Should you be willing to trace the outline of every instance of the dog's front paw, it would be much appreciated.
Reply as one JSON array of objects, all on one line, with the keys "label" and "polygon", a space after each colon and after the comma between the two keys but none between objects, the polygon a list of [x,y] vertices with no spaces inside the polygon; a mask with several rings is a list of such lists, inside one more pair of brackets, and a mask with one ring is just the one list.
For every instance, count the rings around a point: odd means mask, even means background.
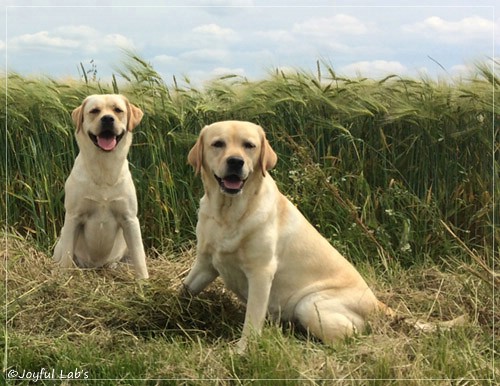
[{"label": "dog's front paw", "polygon": [[72,258],[65,258],[59,254],[60,255],[54,255],[53,258],[55,262],[55,266],[52,270],[52,275],[56,275],[60,274],[64,272],[68,272],[69,269],[78,268]]},{"label": "dog's front paw", "polygon": [[136,281],[145,281],[150,278],[148,272],[144,272],[146,273],[136,273],[135,276]]},{"label": "dog's front paw", "polygon": [[189,287],[184,283],[182,283],[178,292],[180,297],[187,298],[192,298],[193,296],[193,295]]},{"label": "dog's front paw", "polygon": [[235,353],[239,355],[243,355],[247,350],[248,343],[246,337],[242,337],[235,345],[234,350]]},{"label": "dog's front paw", "polygon": [[77,266],[74,261],[71,253],[65,253],[67,254],[63,254],[59,260],[55,260],[55,256],[54,259],[61,269],[62,268],[76,268]]}]

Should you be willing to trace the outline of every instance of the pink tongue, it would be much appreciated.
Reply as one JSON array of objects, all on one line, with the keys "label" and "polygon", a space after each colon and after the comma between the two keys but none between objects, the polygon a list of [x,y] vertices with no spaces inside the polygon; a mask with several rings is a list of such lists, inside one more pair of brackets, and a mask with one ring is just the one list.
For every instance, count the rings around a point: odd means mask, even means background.
[{"label": "pink tongue", "polygon": [[116,137],[112,137],[106,138],[102,137],[98,137],[98,144],[100,148],[107,151],[112,150],[115,148],[117,141],[116,142]]},{"label": "pink tongue", "polygon": [[241,189],[241,188],[243,185],[243,181],[237,180],[231,180],[225,179],[223,180],[224,186],[228,189],[233,189],[231,190]]}]

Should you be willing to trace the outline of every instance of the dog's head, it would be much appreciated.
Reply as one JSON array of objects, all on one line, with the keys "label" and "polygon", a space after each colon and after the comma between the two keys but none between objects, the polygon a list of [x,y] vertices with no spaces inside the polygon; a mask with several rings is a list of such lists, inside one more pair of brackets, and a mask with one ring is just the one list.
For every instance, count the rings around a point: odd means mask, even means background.
[{"label": "dog's head", "polygon": [[275,166],[277,160],[277,156],[270,146],[261,127],[250,122],[236,121],[225,121],[212,124],[203,128],[196,143],[190,151],[188,157],[188,161],[198,174],[201,170],[204,183],[213,184],[218,184],[222,193],[232,196],[240,193],[249,179],[260,176],[265,176],[267,171]]},{"label": "dog's head", "polygon": [[140,109],[129,102],[124,96],[115,94],[106,94],[104,95],[92,95],[86,98],[81,105],[72,112],[72,118],[76,127],[76,135],[85,137],[83,141],[90,140],[99,150],[106,152],[111,152],[116,149],[125,135],[133,130],[141,121],[143,113]]}]

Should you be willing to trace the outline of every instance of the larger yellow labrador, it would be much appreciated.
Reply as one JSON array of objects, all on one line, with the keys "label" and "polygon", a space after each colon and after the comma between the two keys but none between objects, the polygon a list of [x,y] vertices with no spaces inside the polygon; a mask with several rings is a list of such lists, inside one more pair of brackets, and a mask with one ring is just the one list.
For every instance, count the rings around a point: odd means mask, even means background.
[{"label": "larger yellow labrador", "polygon": [[197,257],[192,268],[184,282],[185,290],[196,295],[220,274],[227,287],[246,303],[246,313],[242,336],[238,344],[239,350],[244,350],[247,339],[252,332],[259,333],[267,313],[284,321],[296,320],[317,337],[327,342],[336,340],[363,328],[368,315],[379,308],[387,309],[377,299],[357,270],[332,246],[315,229],[280,191],[267,171],[275,166],[278,158],[269,144],[261,127],[248,122],[224,121],[203,128],[196,143],[189,153],[188,161],[202,177],[205,193],[201,200],[197,228]]},{"label": "larger yellow labrador", "polygon": [[137,198],[127,159],[128,151],[132,142],[132,131],[141,121],[143,114],[141,110],[129,102],[123,95],[111,95],[93,95],[86,98],[81,105],[73,111],[72,117],[76,127],[76,138],[80,151],[65,185],[65,219],[59,240],[54,251],[53,258],[60,266],[68,268],[76,265],[82,267],[102,267],[118,262],[127,257],[134,266],[136,278],[147,278],[148,274],[137,212]]}]

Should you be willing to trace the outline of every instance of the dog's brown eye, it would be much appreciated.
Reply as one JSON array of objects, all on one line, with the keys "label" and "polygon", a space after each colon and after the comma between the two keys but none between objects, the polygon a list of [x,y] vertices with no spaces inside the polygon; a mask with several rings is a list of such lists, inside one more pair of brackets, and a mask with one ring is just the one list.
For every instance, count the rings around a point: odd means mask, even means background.
[{"label": "dog's brown eye", "polygon": [[91,114],[96,114],[100,113],[100,110],[97,108],[95,108],[91,110],[90,111]]},{"label": "dog's brown eye", "polygon": [[122,113],[123,111],[123,110],[117,107],[113,110],[117,113]]},{"label": "dog's brown eye", "polygon": [[225,143],[223,141],[219,140],[216,141],[212,143],[212,147],[219,148],[221,148],[225,146]]},{"label": "dog's brown eye", "polygon": [[256,147],[256,145],[250,142],[246,142],[243,144],[244,148],[248,149],[252,149]]}]

